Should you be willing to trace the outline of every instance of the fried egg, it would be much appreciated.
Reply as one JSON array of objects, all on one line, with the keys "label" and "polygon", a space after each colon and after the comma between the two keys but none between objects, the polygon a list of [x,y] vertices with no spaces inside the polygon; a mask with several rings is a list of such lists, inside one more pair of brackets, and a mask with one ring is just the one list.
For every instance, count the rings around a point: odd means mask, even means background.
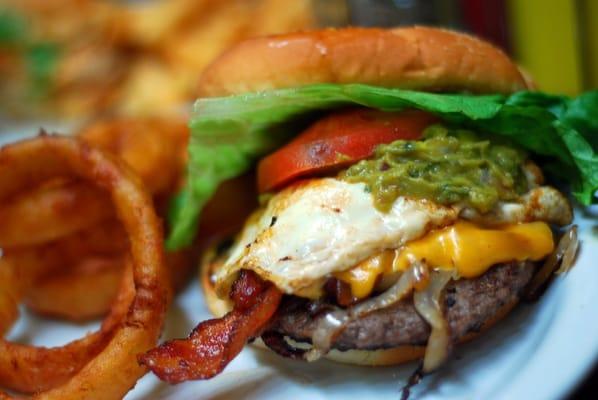
[{"label": "fried egg", "polygon": [[428,200],[399,197],[395,200],[389,212],[381,212],[375,208],[372,195],[363,183],[349,183],[335,178],[323,178],[304,181],[286,188],[273,196],[264,208],[250,218],[224,264],[215,274],[215,287],[220,296],[225,296],[240,269],[249,269],[257,273],[264,279],[272,282],[285,293],[312,298],[320,296],[323,283],[332,273],[347,270],[368,257],[384,250],[397,248],[409,241],[425,235],[428,231],[450,225],[457,220],[460,210],[459,206],[442,206]]}]

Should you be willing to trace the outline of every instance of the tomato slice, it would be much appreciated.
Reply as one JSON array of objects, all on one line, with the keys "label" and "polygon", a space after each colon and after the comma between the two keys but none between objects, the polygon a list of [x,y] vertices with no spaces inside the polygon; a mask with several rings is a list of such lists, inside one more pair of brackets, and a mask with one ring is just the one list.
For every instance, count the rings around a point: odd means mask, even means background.
[{"label": "tomato slice", "polygon": [[354,163],[372,155],[377,145],[401,139],[412,140],[420,138],[422,131],[437,120],[434,116],[423,111],[411,110],[395,113],[369,109],[350,109],[332,114],[318,121],[286,145],[261,160],[257,169],[259,193],[276,190],[296,179],[311,176],[324,174]]}]

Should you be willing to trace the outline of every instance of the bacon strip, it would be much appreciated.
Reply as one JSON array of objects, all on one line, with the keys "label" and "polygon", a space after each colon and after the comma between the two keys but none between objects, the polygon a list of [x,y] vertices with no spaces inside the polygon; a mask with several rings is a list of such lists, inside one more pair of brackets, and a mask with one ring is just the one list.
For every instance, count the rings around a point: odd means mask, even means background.
[{"label": "bacon strip", "polygon": [[167,342],[139,357],[139,362],[145,365],[161,379],[170,383],[178,383],[189,380],[208,379],[220,373],[240,352],[248,341],[260,335],[276,311],[283,294],[273,285],[260,279],[255,273],[243,270],[233,286],[230,296],[234,304],[234,309],[222,318],[208,320],[201,323],[194,329],[187,339],[178,339]]}]

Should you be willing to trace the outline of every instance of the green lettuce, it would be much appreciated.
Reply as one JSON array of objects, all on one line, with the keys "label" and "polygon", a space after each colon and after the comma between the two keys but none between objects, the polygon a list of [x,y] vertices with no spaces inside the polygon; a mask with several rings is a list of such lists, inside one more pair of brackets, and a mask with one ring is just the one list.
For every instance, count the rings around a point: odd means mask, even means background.
[{"label": "green lettuce", "polygon": [[597,200],[594,194],[598,187],[598,91],[586,93],[574,99],[533,92],[520,92],[509,96],[499,95],[439,94],[396,89],[390,89],[358,84],[339,85],[335,84],[320,84],[298,88],[277,90],[218,98],[200,99],[195,104],[190,124],[191,132],[187,184],[174,202],[170,213],[171,230],[167,243],[167,248],[174,249],[190,244],[194,237],[201,209],[222,182],[248,170],[257,159],[278,146],[304,126],[302,122],[319,111],[354,105],[358,105],[388,111],[416,108],[430,112],[440,117],[448,124],[503,136],[541,157],[549,171],[554,171],[571,184],[573,194],[580,203],[587,205]]}]

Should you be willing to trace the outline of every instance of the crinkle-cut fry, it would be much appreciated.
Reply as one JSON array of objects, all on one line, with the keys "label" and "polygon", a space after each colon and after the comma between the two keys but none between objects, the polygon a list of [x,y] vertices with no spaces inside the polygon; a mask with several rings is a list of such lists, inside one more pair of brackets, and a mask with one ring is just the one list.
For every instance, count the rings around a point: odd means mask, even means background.
[{"label": "crinkle-cut fry", "polygon": [[[162,329],[166,308],[171,296],[171,291],[164,265],[163,240],[159,220],[154,211],[151,199],[138,178],[127,166],[112,157],[70,138],[45,135],[6,146],[0,150],[0,201],[12,196],[24,189],[26,185],[33,186],[57,177],[76,177],[88,180],[110,193],[118,217],[129,236],[133,269],[134,295],[126,312],[117,322],[108,343],[96,350],[91,346],[82,347],[90,358],[81,357],[80,353],[67,353],[55,360],[68,365],[69,357],[82,358],[86,361],[81,369],[71,368],[71,373],[65,381],[46,391],[37,393],[34,397],[48,399],[103,399],[122,398],[147,370],[136,363],[136,356],[154,346]],[[27,347],[42,351],[53,350],[60,353],[60,348],[48,349],[18,345],[2,340],[0,344],[0,373],[4,374],[0,384],[21,387],[29,391],[34,390],[20,382],[6,381],[6,374],[23,371],[26,376],[36,373],[36,369],[21,369],[22,359],[13,358],[7,349]],[[55,366],[42,357],[42,363],[37,365],[39,371],[50,372]],[[4,398],[12,398],[5,393]],[[79,341],[85,341],[89,336]]]}]

